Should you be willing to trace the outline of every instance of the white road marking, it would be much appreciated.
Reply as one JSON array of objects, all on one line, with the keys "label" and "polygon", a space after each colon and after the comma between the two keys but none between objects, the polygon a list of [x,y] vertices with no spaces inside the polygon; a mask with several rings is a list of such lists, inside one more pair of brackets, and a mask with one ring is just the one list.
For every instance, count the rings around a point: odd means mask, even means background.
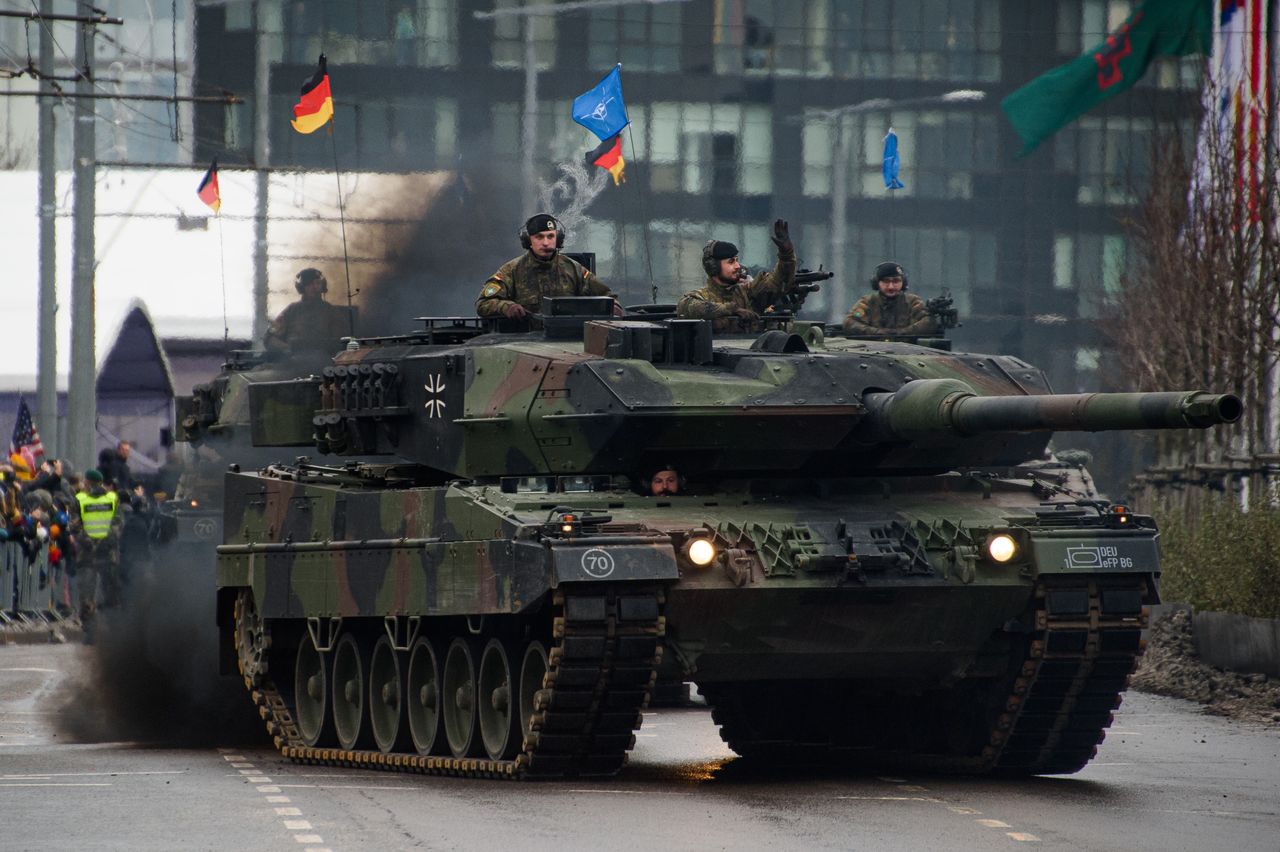
[{"label": "white road marking", "polygon": [[272,780],[268,777],[260,776],[253,776],[245,779],[247,782],[255,784],[270,784]]},{"label": "white road marking", "polygon": [[342,789],[365,790],[399,790],[420,791],[421,787],[407,786],[379,785],[354,785],[332,784],[282,784],[268,788],[262,787],[258,788],[260,792],[279,792],[281,788],[300,789]]},{"label": "white road marking", "polygon": [[301,809],[294,807],[278,807],[274,809],[276,816],[301,816]]},{"label": "white road marking", "polygon": [[287,819],[283,821],[285,828],[291,831],[296,831],[313,830],[312,824],[306,820],[293,820]]},{"label": "white road marking", "polygon": [[0,668],[0,672],[22,672],[45,673],[57,673],[58,669],[29,667],[12,667],[8,668]]},{"label": "white road marking", "polygon": [[292,800],[287,796],[279,795],[271,795],[266,797],[267,803],[280,804],[288,803]]},{"label": "white road marking", "polygon": [[222,755],[226,761],[245,761],[246,759],[243,755],[227,754]]},{"label": "white road marking", "polygon": [[13,783],[5,782],[0,782],[0,787],[104,787],[113,786],[109,783],[79,782],[50,782],[46,783],[34,782],[17,782]]},{"label": "white road marking", "polygon": [[971,808],[959,806],[948,806],[948,809],[954,813],[962,815],[980,815],[981,811]]},{"label": "white road marking", "polygon": [[302,844],[315,844],[322,843],[323,841],[321,836],[314,834],[296,834],[294,837],[295,841]]},{"label": "white road marking", "polygon": [[255,768],[251,768],[249,769],[244,769],[238,770],[238,775],[261,775],[260,771]]},{"label": "white road marking", "polygon": [[1006,832],[1007,836],[1016,841],[1025,842],[1040,842],[1040,838],[1032,834],[1021,832]]},{"label": "white road marking", "polygon": [[979,824],[991,828],[1010,828],[1011,826],[1007,823],[1000,820],[992,819],[979,819],[975,821]]},{"label": "white road marking", "polygon": [[231,764],[232,768],[241,769],[250,769],[254,768],[254,764],[247,762],[235,762]]},{"label": "white road marking", "polygon": [[645,792],[637,790],[601,789],[581,788],[576,788],[565,791],[572,793],[589,793],[609,795],[620,794],[635,794]]},{"label": "white road marking", "polygon": [[934,797],[922,796],[868,796],[843,795],[834,797],[839,800],[891,801],[916,801],[936,803],[941,803],[942,800]]},{"label": "white road marking", "polygon": [[0,775],[0,780],[39,779],[57,777],[100,777],[162,775],[171,775],[186,774],[186,770],[173,770],[171,771],[110,771],[63,773],[6,774]]}]

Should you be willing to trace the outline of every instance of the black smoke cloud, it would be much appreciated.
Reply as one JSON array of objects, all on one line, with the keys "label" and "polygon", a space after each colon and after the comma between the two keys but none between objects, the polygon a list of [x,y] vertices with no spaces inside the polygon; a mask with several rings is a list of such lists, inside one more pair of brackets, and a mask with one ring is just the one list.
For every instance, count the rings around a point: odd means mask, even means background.
[{"label": "black smoke cloud", "polygon": [[85,647],[80,675],[64,682],[56,722],[59,734],[75,742],[127,741],[176,746],[269,745],[269,739],[240,678],[219,676],[212,549],[204,559],[175,558],[161,547],[149,563],[133,564],[121,607],[99,612],[96,644]]}]

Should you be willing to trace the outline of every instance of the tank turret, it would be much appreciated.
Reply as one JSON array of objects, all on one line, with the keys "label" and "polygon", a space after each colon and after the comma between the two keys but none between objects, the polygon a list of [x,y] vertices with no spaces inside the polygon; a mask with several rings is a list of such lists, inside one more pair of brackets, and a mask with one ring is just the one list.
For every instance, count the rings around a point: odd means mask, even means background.
[{"label": "tank turret", "polygon": [[372,341],[337,356],[321,377],[251,386],[255,444],[310,447],[325,455],[390,454],[452,476],[622,473],[665,462],[696,470],[740,473],[781,471],[855,476],[887,470],[929,473],[961,466],[1013,465],[1042,456],[1051,431],[1200,428],[1237,419],[1241,405],[1233,396],[1190,393],[1052,395],[1043,372],[1011,357],[949,352],[902,344],[827,339],[812,325],[801,334],[778,331],[713,347],[709,327],[702,321],[637,322],[586,321],[576,347],[533,335],[477,334],[454,345],[421,346],[410,340]]}]

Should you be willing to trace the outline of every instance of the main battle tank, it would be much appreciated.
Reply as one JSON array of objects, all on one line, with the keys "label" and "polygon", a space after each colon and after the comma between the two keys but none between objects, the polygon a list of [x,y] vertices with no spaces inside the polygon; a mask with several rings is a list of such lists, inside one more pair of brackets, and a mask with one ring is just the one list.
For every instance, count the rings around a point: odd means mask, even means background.
[{"label": "main battle tank", "polygon": [[[759,336],[716,337],[706,321],[631,321],[592,315],[591,300],[573,300],[569,316],[548,316],[540,333],[492,334],[477,320],[436,320],[419,334],[363,340],[314,377],[250,387],[255,443],[305,449],[310,458],[227,475],[226,540],[218,555],[218,616],[227,669],[241,673],[279,749],[294,760],[442,773],[528,778],[610,774],[621,768],[654,680],[664,668],[698,685],[729,745],[739,754],[766,761],[888,765],[973,773],[1070,773],[1085,765],[1102,739],[1139,652],[1145,605],[1158,602],[1158,534],[1152,519],[1080,491],[1077,476],[1046,453],[1050,430],[1204,428],[1239,417],[1239,399],[1204,392],[1053,395],[1043,372],[1014,357],[949,352],[906,342],[843,339],[814,324],[784,322]],[[649,474],[670,465],[680,472],[678,495],[650,496]],[[351,454],[386,457],[386,464],[343,460]]]}]

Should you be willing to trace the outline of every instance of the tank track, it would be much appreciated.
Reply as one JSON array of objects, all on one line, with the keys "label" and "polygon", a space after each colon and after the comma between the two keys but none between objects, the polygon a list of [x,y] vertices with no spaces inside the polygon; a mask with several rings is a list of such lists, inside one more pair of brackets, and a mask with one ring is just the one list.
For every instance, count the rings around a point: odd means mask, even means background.
[{"label": "tank track", "polygon": [[[552,647],[548,648],[548,670],[535,701],[536,709],[518,755],[508,760],[306,746],[287,702],[266,672],[243,679],[277,749],[289,760],[304,764],[495,779],[528,779],[612,775],[621,769],[631,749],[655,680],[665,632],[664,589],[592,586],[586,589],[553,591]],[[242,606],[236,603],[237,634],[241,635]]]},{"label": "tank track", "polygon": [[[893,712],[874,717],[873,727],[894,745],[846,744],[835,741],[831,730],[791,719],[784,735],[779,727],[759,724],[760,714],[747,704],[747,696],[733,686],[709,685],[703,690],[725,742],[739,754],[770,763],[889,766],[916,770],[970,774],[1065,774],[1080,770],[1096,753],[1142,649],[1141,631],[1147,621],[1143,606],[1147,593],[1144,581],[1054,578],[1052,582],[1042,581],[1035,587],[1029,637],[1016,645],[1009,675],[984,692],[968,693],[968,705],[979,701],[987,705],[985,744],[966,755],[913,750],[910,745],[910,724],[888,718]],[[795,704],[823,701],[824,697],[839,692],[826,683]]]}]

